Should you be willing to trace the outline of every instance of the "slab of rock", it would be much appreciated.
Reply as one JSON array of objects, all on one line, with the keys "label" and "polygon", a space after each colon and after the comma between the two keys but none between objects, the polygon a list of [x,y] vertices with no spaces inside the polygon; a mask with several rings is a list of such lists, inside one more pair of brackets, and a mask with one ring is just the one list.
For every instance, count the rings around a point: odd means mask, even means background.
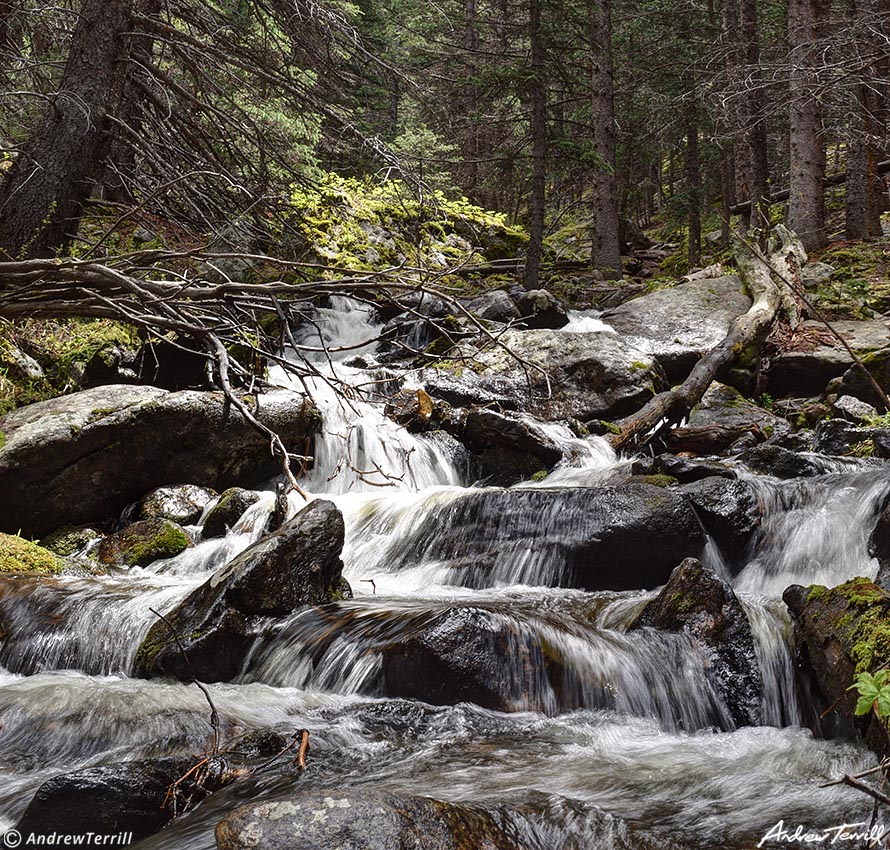
[{"label": "slab of rock", "polygon": [[394,567],[403,568],[427,561],[441,561],[450,568],[449,583],[472,587],[490,587],[500,582],[601,590],[651,589],[664,583],[679,560],[700,555],[707,539],[688,499],[675,491],[646,484],[628,484],[609,487],[547,490],[542,488],[473,491],[429,513],[410,541],[396,552]]},{"label": "slab of rock", "polygon": [[[768,373],[768,391],[776,397],[817,395],[821,393],[832,379],[844,375],[851,367],[853,360],[849,353],[838,342],[828,339],[824,324],[809,319],[801,324],[802,332],[811,331],[820,341],[808,350],[786,351],[773,360]],[[860,355],[890,346],[890,329],[885,322],[878,320],[839,320],[831,323],[853,349]],[[857,392],[845,389],[850,394],[859,396]]]},{"label": "slab of rock", "polygon": [[[154,487],[188,480],[218,490],[238,484],[250,486],[280,472],[280,463],[270,455],[268,440],[255,432],[236,411],[226,407],[222,393],[193,391],[169,392],[149,386],[110,385],[26,406],[0,417],[0,529],[38,537],[65,525],[80,525],[109,520]],[[321,424],[313,404],[298,394],[278,393],[262,397],[258,417],[281,436],[285,444],[302,454]]]},{"label": "slab of rock", "polygon": [[854,715],[858,695],[849,689],[860,671],[875,672],[890,666],[890,593],[864,578],[856,578],[834,588],[794,585],[786,589],[783,598],[791,613],[799,663],[804,671],[815,680],[822,703],[814,707],[817,715],[824,710],[835,723],[834,734],[860,735],[881,758],[890,755],[890,738],[886,727],[872,714],[859,717]]},{"label": "slab of rock", "polygon": [[491,814],[478,807],[442,802],[434,799],[362,789],[352,789],[347,792],[323,791],[295,794],[266,801],[250,803],[227,815],[215,829],[218,850],[294,850],[331,850],[335,848],[354,848],[360,850],[520,850],[522,845],[506,833]]},{"label": "slab of rock", "polygon": [[[615,418],[635,411],[658,391],[666,386],[663,374],[653,357],[612,333],[574,333],[555,330],[509,330],[499,336],[499,342],[510,351],[498,346],[475,355],[469,347],[460,349],[461,355],[472,356],[474,365],[472,369],[453,359],[443,371],[451,375],[445,382],[462,385],[464,401],[498,401],[505,408],[517,408],[546,420]],[[421,379],[431,395],[456,403],[454,391],[449,398],[447,386],[440,389],[436,368],[423,369]]]},{"label": "slab of rock", "polygon": [[786,434],[791,430],[791,426],[784,418],[769,411],[744,398],[735,388],[714,381],[705,393],[700,402],[691,412],[686,427],[690,431],[711,429],[718,435],[710,449],[715,454],[727,448],[744,433],[754,433],[760,441]]},{"label": "slab of rock", "polygon": [[[883,403],[869,381],[858,366],[854,365],[845,370],[839,389],[839,393],[852,395],[873,405],[882,406]],[[863,364],[885,393],[890,393],[890,347],[883,347],[879,350],[862,354],[861,359]]]},{"label": "slab of rock", "polygon": [[753,637],[747,616],[730,586],[715,574],[705,569],[699,561],[690,558],[683,561],[672,573],[668,582],[656,598],[648,604],[630,628],[650,627],[664,631],[683,633],[694,639],[707,655],[706,673],[725,704],[737,726],[758,725],[761,717],[762,681]]},{"label": "slab of rock", "polygon": [[269,630],[277,621],[303,606],[330,602],[343,592],[341,552],[344,540],[344,518],[331,502],[316,499],[276,532],[256,543],[218,571],[166,616],[175,629],[191,662],[190,668],[172,639],[168,625],[159,621],[152,626],[136,654],[136,675],[144,677],[168,676],[189,682],[194,674],[202,681],[210,682],[231,680],[240,672],[243,662],[255,639]]},{"label": "slab of rock", "polygon": [[180,525],[194,525],[199,521],[205,508],[218,494],[213,490],[188,483],[157,488],[148,494],[140,501],[137,511],[137,519],[165,519]]},{"label": "slab of rock", "polygon": [[723,340],[735,319],[748,311],[752,302],[743,290],[740,278],[734,275],[695,280],[633,299],[604,314],[601,319],[642,349],[655,356],[671,380],[683,378],[702,355]]}]

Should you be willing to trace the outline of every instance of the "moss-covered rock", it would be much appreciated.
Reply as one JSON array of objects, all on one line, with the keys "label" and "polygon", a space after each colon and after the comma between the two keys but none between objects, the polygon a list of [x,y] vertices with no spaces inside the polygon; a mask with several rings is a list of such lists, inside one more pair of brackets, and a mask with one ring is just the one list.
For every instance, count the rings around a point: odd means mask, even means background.
[{"label": "moss-covered rock", "polygon": [[93,528],[87,527],[65,526],[41,539],[40,545],[58,555],[64,557],[71,557],[81,552],[95,541],[101,540],[103,536],[101,532]]},{"label": "moss-covered rock", "polygon": [[202,537],[206,539],[225,536],[228,530],[234,526],[247,509],[259,501],[261,497],[258,493],[240,488],[234,487],[226,490],[221,494],[217,503],[208,514],[202,528]]},{"label": "moss-covered rock", "polygon": [[825,711],[834,721],[838,732],[857,732],[881,757],[890,754],[890,735],[886,724],[873,715],[855,717],[856,694],[848,690],[859,673],[890,668],[890,594],[866,578],[859,577],[833,588],[792,586],[785,591],[784,598],[792,615],[795,641],[801,665],[814,678],[823,701],[815,707],[817,713]]},{"label": "moss-covered rock", "polygon": [[136,522],[122,530],[103,539],[98,550],[98,558],[103,563],[130,566],[147,566],[155,561],[176,556],[192,545],[190,538],[181,528],[174,523],[164,519],[150,519]]},{"label": "moss-covered rock", "polygon": [[21,573],[54,574],[60,573],[65,566],[64,561],[51,551],[37,544],[17,536],[0,533],[0,573]]}]

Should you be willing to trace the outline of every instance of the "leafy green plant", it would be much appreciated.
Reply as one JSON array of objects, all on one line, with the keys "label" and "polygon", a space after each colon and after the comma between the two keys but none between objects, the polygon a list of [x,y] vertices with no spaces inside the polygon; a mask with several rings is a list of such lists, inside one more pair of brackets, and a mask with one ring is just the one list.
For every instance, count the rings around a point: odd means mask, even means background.
[{"label": "leafy green plant", "polygon": [[855,710],[855,715],[866,715],[874,710],[877,716],[881,719],[890,718],[890,674],[890,670],[882,669],[873,674],[866,672],[861,672],[854,683],[847,690],[858,690],[859,698]]}]

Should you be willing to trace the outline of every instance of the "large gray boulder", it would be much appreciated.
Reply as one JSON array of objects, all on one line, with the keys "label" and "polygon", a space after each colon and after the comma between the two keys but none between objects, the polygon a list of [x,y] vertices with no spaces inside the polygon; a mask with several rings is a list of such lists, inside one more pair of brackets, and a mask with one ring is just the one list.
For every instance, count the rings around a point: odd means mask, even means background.
[{"label": "large gray boulder", "polygon": [[647,484],[630,484],[599,488],[476,490],[430,512],[412,537],[392,549],[393,568],[403,568],[429,561],[441,562],[449,568],[448,583],[473,587],[490,587],[502,582],[601,590],[651,589],[665,582],[678,561],[701,554],[706,536],[688,500],[678,492]]},{"label": "large gray boulder", "polygon": [[168,676],[189,682],[194,674],[202,681],[224,681],[236,677],[255,639],[268,631],[277,621],[303,606],[330,602],[345,593],[340,556],[344,540],[343,516],[332,503],[322,500],[311,503],[275,533],[259,541],[217,572],[165,617],[175,630],[191,664],[187,663],[173,638],[166,622],[158,621],[152,626],[139,648],[136,658],[136,675],[145,677]]},{"label": "large gray boulder", "polygon": [[[225,401],[222,393],[193,391],[170,392],[149,386],[110,385],[19,408],[0,419],[0,530],[39,537],[61,526],[105,521],[155,487],[187,481],[218,490],[237,484],[251,486],[281,471],[279,462],[270,455],[268,440],[253,430]],[[280,435],[285,444],[302,454],[320,425],[315,407],[303,396],[292,393],[278,393],[261,397],[257,417]]]},{"label": "large gray boulder", "polygon": [[421,379],[431,395],[456,403],[497,401],[503,408],[518,408],[546,420],[615,418],[635,411],[665,385],[663,372],[652,357],[613,333],[574,333],[549,329],[521,330],[513,329],[498,336],[499,344],[477,354],[470,345],[459,347],[458,358],[450,357],[440,367],[423,369]]},{"label": "large gray boulder", "polygon": [[[831,379],[844,375],[853,364],[853,359],[847,350],[831,336],[821,322],[810,320],[802,323],[797,334],[796,350],[783,351],[771,364],[768,374],[768,391],[776,397],[817,395],[821,393]],[[881,320],[839,320],[831,323],[859,356],[890,346],[890,328]],[[858,382],[858,369],[850,377],[849,386],[845,385],[844,392],[872,401],[867,395],[860,395],[860,389],[871,390]]]},{"label": "large gray boulder", "polygon": [[602,316],[602,320],[656,358],[672,380],[684,376],[704,353],[718,344],[727,334],[733,321],[750,308],[751,299],[744,293],[740,277],[733,275],[706,279],[698,279],[636,298],[608,311]]}]

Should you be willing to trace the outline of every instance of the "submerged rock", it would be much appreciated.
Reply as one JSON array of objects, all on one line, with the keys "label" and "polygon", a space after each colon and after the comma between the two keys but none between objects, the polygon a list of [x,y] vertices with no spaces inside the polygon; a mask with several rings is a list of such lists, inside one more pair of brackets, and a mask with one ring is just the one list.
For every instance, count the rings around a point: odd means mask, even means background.
[{"label": "submerged rock", "polygon": [[150,519],[165,519],[180,525],[195,525],[201,517],[205,508],[217,494],[211,489],[188,484],[157,488],[145,496],[140,502],[138,507],[137,518],[141,520]]},{"label": "submerged rock", "polygon": [[598,488],[475,490],[429,513],[411,540],[394,552],[394,568],[405,568],[422,562],[439,561],[449,568],[448,582],[471,587],[490,587],[501,582],[602,590],[651,589],[665,582],[674,566],[685,557],[699,556],[705,544],[705,534],[688,500],[672,490],[645,484],[631,484]]},{"label": "submerged rock", "polygon": [[144,567],[158,560],[174,557],[192,545],[190,538],[178,525],[166,519],[159,518],[138,521],[117,532],[106,537],[100,543],[98,549],[98,560],[102,563]]},{"label": "submerged rock", "polygon": [[729,585],[695,559],[687,558],[675,569],[666,585],[654,600],[648,604],[630,628],[650,627],[664,631],[684,633],[698,643],[707,657],[706,674],[723,700],[734,722],[739,726],[760,724],[763,686],[751,627],[743,608]]},{"label": "submerged rock", "polygon": [[193,670],[198,679],[209,682],[230,680],[238,674],[253,642],[277,621],[303,606],[330,602],[343,592],[340,555],[344,541],[343,517],[332,503],[318,499],[311,503],[275,533],[259,541],[217,572],[166,616],[178,635],[192,667],[183,658],[166,623],[159,621],[152,626],[139,648],[136,658],[136,675],[144,677],[167,676],[186,681],[191,680]]},{"label": "submerged rock", "polygon": [[[23,407],[0,418],[0,473],[0,492],[16,494],[0,501],[0,530],[40,536],[62,526],[105,521],[155,487],[187,480],[219,490],[234,485],[251,485],[280,472],[280,464],[270,454],[268,440],[246,424],[238,412],[226,405],[222,393],[187,391],[171,393],[154,387],[114,385],[93,389]],[[257,416],[281,436],[285,444],[302,453],[320,424],[312,404],[299,394],[277,393],[262,398]]]},{"label": "submerged rock", "polygon": [[221,494],[217,503],[209,512],[202,527],[202,538],[207,539],[225,536],[229,529],[233,528],[247,509],[258,502],[261,497],[257,492],[236,487],[228,489]]},{"label": "submerged rock", "polygon": [[264,850],[331,850],[336,847],[364,850],[507,850],[521,850],[523,844],[506,832],[491,813],[479,807],[438,801],[434,799],[365,789],[352,789],[346,792],[322,791],[291,795],[248,804],[227,815],[215,829],[218,850],[245,850],[260,847]]},{"label": "submerged rock", "polygon": [[412,629],[381,649],[380,693],[384,696],[417,699],[435,705],[451,705],[468,701],[496,711],[543,711],[541,696],[548,688],[545,659],[540,644],[504,620],[488,612],[471,608],[454,608],[436,617],[433,621]]},{"label": "submerged rock", "polygon": [[139,761],[89,768],[57,776],[41,785],[16,827],[23,836],[83,836],[88,833],[112,835],[132,831],[132,841],[138,841],[157,832],[172,819],[173,812],[164,805],[168,788],[192,766],[193,760],[178,758],[167,758],[149,761]]},{"label": "submerged rock", "polygon": [[857,692],[849,690],[859,672],[873,672],[890,667],[890,594],[867,579],[859,577],[833,588],[816,585],[808,587],[794,585],[785,590],[783,597],[792,615],[798,661],[804,672],[814,678],[823,703],[814,707],[816,714],[823,713],[835,719],[837,734],[857,733],[881,758],[890,755],[890,737],[886,726],[873,714],[857,717],[854,713],[857,700]]},{"label": "submerged rock", "polygon": [[811,477],[823,474],[826,470],[824,465],[814,458],[803,455],[777,445],[761,445],[748,449],[740,457],[747,466],[756,472],[774,476],[780,479],[786,479],[802,477]]}]

